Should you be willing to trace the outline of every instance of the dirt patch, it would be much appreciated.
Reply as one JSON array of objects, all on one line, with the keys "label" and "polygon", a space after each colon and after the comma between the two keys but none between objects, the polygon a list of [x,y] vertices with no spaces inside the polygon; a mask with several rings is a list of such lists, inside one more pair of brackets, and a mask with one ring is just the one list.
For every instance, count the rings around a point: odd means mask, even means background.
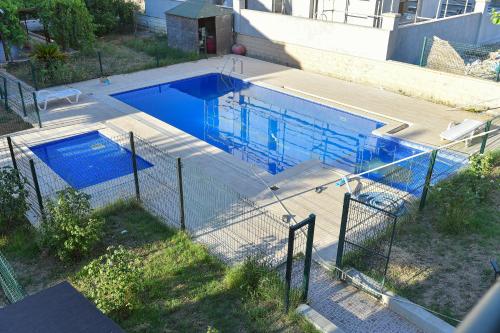
[{"label": "dirt patch", "polygon": [[[432,210],[426,211],[417,221],[400,226],[392,249],[391,260],[388,273],[388,283],[400,294],[419,304],[451,316],[462,319],[493,283],[493,271],[490,264],[490,258],[500,258],[500,227],[500,210],[498,204],[494,205],[496,212],[496,226],[489,235],[479,234],[446,235],[436,230],[432,222],[434,214]],[[498,203],[498,190],[492,201]]]}]

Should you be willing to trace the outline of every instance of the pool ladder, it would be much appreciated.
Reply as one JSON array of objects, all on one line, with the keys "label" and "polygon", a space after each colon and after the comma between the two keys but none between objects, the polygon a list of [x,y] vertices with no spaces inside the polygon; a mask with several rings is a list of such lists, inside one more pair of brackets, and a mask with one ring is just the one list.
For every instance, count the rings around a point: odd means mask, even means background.
[{"label": "pool ladder", "polygon": [[240,65],[240,74],[243,74],[243,60],[238,58],[232,57],[228,57],[223,66],[220,73],[221,75],[221,79],[227,87],[233,90],[234,90],[234,83],[232,80],[228,80],[230,81],[228,84],[227,79],[224,78],[223,73],[226,68],[226,67],[230,60],[232,61],[232,65],[231,69],[227,75],[227,76],[231,77],[232,73],[236,72],[236,64],[239,63]]}]

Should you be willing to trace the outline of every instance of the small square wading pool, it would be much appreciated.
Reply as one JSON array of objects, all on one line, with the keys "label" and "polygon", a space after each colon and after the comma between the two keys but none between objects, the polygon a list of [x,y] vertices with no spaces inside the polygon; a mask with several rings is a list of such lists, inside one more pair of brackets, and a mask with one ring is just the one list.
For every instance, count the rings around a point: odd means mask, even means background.
[{"label": "small square wading pool", "polygon": [[[77,190],[81,189],[133,173],[132,158],[132,153],[127,149],[98,132],[98,131],[87,133],[49,142],[34,146],[29,147],[31,151],[71,186]],[[146,169],[154,165],[136,155],[138,170]]]}]

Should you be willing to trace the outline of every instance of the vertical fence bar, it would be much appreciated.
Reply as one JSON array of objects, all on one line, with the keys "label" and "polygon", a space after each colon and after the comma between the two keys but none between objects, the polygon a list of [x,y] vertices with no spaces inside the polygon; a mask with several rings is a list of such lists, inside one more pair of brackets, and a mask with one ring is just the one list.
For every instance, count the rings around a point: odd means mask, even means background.
[{"label": "vertical fence bar", "polygon": [[424,208],[428,191],[431,182],[433,170],[437,155],[438,151],[437,150],[433,150],[430,158],[429,165],[422,193],[419,206],[419,210],[421,210]]},{"label": "vertical fence bar", "polygon": [[4,102],[5,110],[8,111],[8,95],[7,84],[7,80],[4,76],[3,78],[3,82],[4,98],[5,98]]},{"label": "vertical fence bar", "polygon": [[291,281],[292,272],[293,258],[294,245],[295,235],[295,230],[291,227],[289,227],[288,246],[286,266],[285,281],[285,312],[288,312],[289,308],[290,297]]},{"label": "vertical fence bar", "polygon": [[105,76],[104,75],[103,69],[102,62],[101,52],[99,50],[97,53],[99,65],[100,73],[101,77]]},{"label": "vertical fence bar", "polygon": [[423,67],[423,63],[425,52],[426,47],[427,43],[427,37],[425,36],[423,40],[423,42],[420,56],[419,65],[421,67]]},{"label": "vertical fence bar", "polygon": [[7,141],[11,157],[13,168],[16,170],[18,170],[17,163],[15,156],[14,150],[13,149],[12,140],[10,136],[8,136],[7,139]]},{"label": "vertical fence bar", "polygon": [[138,177],[137,160],[136,154],[135,145],[134,135],[132,131],[130,132],[129,133],[130,143],[132,155],[132,163],[134,178],[136,197],[137,201],[141,201],[140,194],[139,181]]},{"label": "vertical fence bar", "polygon": [[[488,137],[488,134],[485,134],[482,139],[481,147],[480,148],[480,154],[483,154],[485,150]],[[492,120],[490,120],[486,122],[485,128],[484,132],[488,132],[490,130],[492,122]]]},{"label": "vertical fence bar", "polygon": [[185,218],[184,203],[183,188],[182,171],[182,167],[181,158],[177,158],[176,160],[177,170],[178,181],[179,201],[179,206],[180,222],[181,230],[185,230]]},{"label": "vertical fence bar", "polygon": [[[340,269],[342,268],[342,260],[344,248],[346,231],[348,219],[349,210],[351,195],[348,191],[344,196],[343,209],[342,211],[341,224],[338,243],[336,261],[336,267]],[[339,277],[342,275],[338,272],[337,275]]]},{"label": "vertical fence bar", "polygon": [[34,185],[37,197],[38,204],[41,212],[42,220],[45,220],[45,215],[44,210],[42,197],[36,172],[34,161],[30,158],[29,162],[33,180],[33,185]]},{"label": "vertical fence bar", "polygon": [[39,126],[39,128],[42,128],[42,124],[39,111],[38,102],[36,92],[33,92],[33,98],[35,110],[36,113]]},{"label": "vertical fence bar", "polygon": [[25,103],[24,98],[24,96],[22,88],[21,82],[18,82],[18,87],[21,100],[23,112],[24,117],[26,117],[27,116]]},{"label": "vertical fence bar", "polygon": [[397,217],[392,218],[394,219],[391,233],[391,237],[389,245],[388,253],[387,255],[386,262],[384,270],[383,281],[382,279],[381,290],[384,287],[390,259],[390,256],[392,251],[392,247],[395,235],[395,231],[397,222]]},{"label": "vertical fence bar", "polygon": [[304,266],[302,296],[302,301],[305,302],[307,301],[308,292],[309,288],[310,274],[312,255],[313,241],[314,237],[315,223],[316,216],[312,213],[309,217],[306,245],[305,259]]},{"label": "vertical fence bar", "polygon": [[156,63],[156,67],[159,67],[160,65],[160,59],[158,49],[155,53]]},{"label": "vertical fence bar", "polygon": [[32,79],[35,90],[36,91],[38,91],[38,86],[37,82],[36,69],[34,65],[31,60],[29,62],[30,66]]}]

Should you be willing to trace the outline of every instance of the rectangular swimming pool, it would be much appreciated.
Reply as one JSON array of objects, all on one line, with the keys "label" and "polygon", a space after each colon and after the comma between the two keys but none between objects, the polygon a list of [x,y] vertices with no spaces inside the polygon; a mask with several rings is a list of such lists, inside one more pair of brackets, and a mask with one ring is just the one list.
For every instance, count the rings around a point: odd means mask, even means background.
[{"label": "rectangular swimming pool", "polygon": [[[251,164],[267,170],[270,174],[276,174],[310,159],[317,159],[326,165],[342,169],[349,173],[357,173],[422,152],[426,147],[372,134],[373,131],[385,125],[384,123],[266,88],[228,76],[217,74],[204,75],[119,93],[111,96]],[[440,159],[437,166],[449,167],[453,162]]]},{"label": "rectangular swimming pool", "polygon": [[[133,173],[132,160],[132,155],[130,151],[98,132],[95,131],[29,147],[31,151],[71,186],[78,190],[84,188]],[[153,166],[152,164],[137,155],[137,168],[140,170]]]}]

